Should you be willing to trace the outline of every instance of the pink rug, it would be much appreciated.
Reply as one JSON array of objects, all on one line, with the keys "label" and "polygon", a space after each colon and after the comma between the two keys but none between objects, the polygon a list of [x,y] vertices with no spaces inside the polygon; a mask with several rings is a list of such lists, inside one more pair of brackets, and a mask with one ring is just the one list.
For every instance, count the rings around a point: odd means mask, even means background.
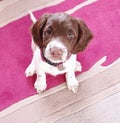
[{"label": "pink rug", "polygon": [[[0,111],[1,111],[13,104],[19,101],[32,95],[36,94],[36,92],[33,87],[33,86],[36,76],[31,77],[27,78],[25,77],[24,72],[26,68],[29,64],[32,58],[32,52],[30,46],[31,40],[31,36],[30,31],[29,29],[32,23],[29,17],[29,15],[26,16],[11,23],[7,25],[0,29]],[[80,17],[84,19],[89,27],[92,31],[94,34],[94,38],[91,42],[90,44],[84,52],[78,54],[78,59],[81,63],[83,67],[82,73],[83,72],[89,70],[90,67],[95,64],[98,60],[104,56],[107,56],[108,58],[104,65],[109,65],[120,57],[120,4],[119,0],[101,0],[89,5],[84,7],[72,14],[75,17]],[[84,1],[82,0],[70,0],[70,2],[67,0],[57,5],[53,6],[34,12],[34,15],[38,18],[44,13],[64,12],[64,11],[68,10]],[[64,82],[66,78],[62,75],[55,77],[48,75],[47,78],[48,85],[48,89],[52,87],[56,86]]]}]

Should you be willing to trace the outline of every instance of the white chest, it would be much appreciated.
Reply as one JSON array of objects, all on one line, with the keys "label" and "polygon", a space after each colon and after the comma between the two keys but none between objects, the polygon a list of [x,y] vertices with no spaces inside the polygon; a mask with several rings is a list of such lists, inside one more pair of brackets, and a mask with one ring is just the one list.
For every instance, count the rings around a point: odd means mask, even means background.
[{"label": "white chest", "polygon": [[43,72],[48,73],[54,76],[61,74],[66,73],[66,72],[71,70],[72,67],[74,71],[74,68],[73,67],[76,62],[75,63],[76,59],[76,55],[72,55],[69,60],[68,60],[64,63],[63,64],[63,69],[60,69],[57,67],[50,65],[42,60],[39,49],[35,51],[37,52],[34,53],[34,58],[35,56],[34,61],[36,69],[36,70],[41,71],[45,71]]}]

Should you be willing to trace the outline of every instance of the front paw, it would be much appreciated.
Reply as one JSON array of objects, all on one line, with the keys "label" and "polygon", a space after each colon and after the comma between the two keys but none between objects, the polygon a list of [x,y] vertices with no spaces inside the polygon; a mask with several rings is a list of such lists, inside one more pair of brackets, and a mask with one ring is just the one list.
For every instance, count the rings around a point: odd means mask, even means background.
[{"label": "front paw", "polygon": [[79,83],[77,80],[78,79],[72,79],[68,81],[67,84],[68,90],[73,91],[71,92],[76,93],[78,89]]},{"label": "front paw", "polygon": [[44,91],[46,90],[47,86],[46,82],[40,81],[41,80],[36,80],[35,85],[34,83],[34,87],[36,90],[38,94],[39,92],[39,94]]},{"label": "front paw", "polygon": [[35,74],[35,69],[34,65],[30,64],[26,69],[25,73],[26,77],[27,77],[31,76]]}]

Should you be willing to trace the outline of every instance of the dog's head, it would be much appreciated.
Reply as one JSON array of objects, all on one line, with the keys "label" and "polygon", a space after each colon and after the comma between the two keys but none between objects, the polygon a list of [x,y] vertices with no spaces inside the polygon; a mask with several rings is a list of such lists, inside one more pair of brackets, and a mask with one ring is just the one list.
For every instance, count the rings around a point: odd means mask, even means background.
[{"label": "dog's head", "polygon": [[81,51],[83,51],[89,42],[92,37],[92,33],[91,32],[86,25],[81,19],[74,18],[71,16],[67,14],[63,13],[59,13],[55,14],[46,14],[41,17],[33,26],[32,28],[32,32],[33,38],[35,42],[43,51],[46,58],[55,63],[57,63],[62,62],[66,60],[70,54],[76,54]]}]

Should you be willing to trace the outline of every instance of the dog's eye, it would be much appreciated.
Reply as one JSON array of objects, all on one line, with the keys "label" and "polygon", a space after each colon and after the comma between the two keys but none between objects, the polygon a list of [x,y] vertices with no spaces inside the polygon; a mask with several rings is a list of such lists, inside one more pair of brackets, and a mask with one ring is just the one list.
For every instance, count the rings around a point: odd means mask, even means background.
[{"label": "dog's eye", "polygon": [[72,39],[76,36],[71,32],[70,31],[67,35],[68,40],[69,39]]},{"label": "dog's eye", "polygon": [[43,31],[43,39],[45,40],[49,38],[52,32],[52,30],[51,29],[47,29]]},{"label": "dog's eye", "polygon": [[52,32],[52,30],[50,29],[48,29],[44,32],[48,35],[50,35]]}]

